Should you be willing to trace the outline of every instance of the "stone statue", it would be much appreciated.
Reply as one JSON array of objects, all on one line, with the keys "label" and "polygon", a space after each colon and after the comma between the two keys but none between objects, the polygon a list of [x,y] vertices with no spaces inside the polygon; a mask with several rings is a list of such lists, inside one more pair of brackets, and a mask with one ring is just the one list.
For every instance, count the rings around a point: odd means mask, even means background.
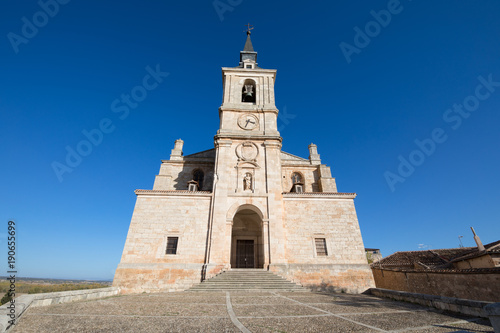
[{"label": "stone statue", "polygon": [[250,173],[246,173],[244,179],[244,190],[252,190],[252,175]]}]

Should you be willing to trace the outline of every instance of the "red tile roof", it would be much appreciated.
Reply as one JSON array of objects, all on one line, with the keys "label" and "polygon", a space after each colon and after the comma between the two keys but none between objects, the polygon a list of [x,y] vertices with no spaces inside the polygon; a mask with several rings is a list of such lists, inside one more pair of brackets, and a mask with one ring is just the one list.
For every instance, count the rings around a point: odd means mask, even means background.
[{"label": "red tile roof", "polygon": [[387,257],[380,260],[376,263],[372,265],[378,267],[397,268],[413,268],[417,265],[418,266],[433,268],[445,266],[457,256],[463,256],[477,248],[468,247],[466,248],[444,249],[433,250],[397,252]]},{"label": "red tile roof", "polygon": [[478,251],[477,247],[469,247],[446,249],[442,249],[419,251],[413,251],[397,252],[370,265],[375,268],[389,268],[412,269],[417,267],[421,267],[424,269],[451,269],[452,267],[451,262],[454,262],[469,259],[489,253],[500,253],[500,240],[495,242],[485,245],[485,251]]}]

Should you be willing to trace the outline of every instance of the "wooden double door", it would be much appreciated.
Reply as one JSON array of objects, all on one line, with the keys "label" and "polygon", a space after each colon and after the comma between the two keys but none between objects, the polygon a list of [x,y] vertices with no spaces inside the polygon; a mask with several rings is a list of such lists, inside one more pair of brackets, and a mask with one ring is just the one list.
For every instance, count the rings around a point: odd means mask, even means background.
[{"label": "wooden double door", "polygon": [[255,268],[255,247],[254,240],[237,240],[236,247],[236,268]]}]

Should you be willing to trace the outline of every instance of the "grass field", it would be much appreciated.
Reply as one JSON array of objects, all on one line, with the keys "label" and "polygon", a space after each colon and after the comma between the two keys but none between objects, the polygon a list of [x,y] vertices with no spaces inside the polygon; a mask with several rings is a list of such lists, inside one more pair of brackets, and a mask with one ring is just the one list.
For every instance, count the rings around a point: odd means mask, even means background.
[{"label": "grass field", "polygon": [[[17,278],[15,285],[15,291],[16,297],[22,294],[32,294],[53,292],[88,289],[106,288],[111,286],[111,281],[95,281],[73,280],[45,279],[33,278]],[[6,294],[9,290],[11,285],[7,277],[0,277],[0,298]],[[2,300],[2,305],[5,301],[7,300]]]}]

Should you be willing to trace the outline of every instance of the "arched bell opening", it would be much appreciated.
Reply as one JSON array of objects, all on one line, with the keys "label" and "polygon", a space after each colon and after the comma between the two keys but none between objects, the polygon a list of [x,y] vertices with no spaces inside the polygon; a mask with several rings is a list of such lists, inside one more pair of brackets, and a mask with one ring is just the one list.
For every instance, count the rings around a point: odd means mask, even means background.
[{"label": "arched bell opening", "polygon": [[305,186],[304,182],[304,178],[302,174],[298,172],[294,172],[291,177],[292,181],[292,187],[290,191],[291,192],[300,193],[304,192],[304,186]]},{"label": "arched bell opening", "polygon": [[242,102],[247,103],[251,103],[255,104],[256,102],[256,82],[250,79],[248,79],[244,81],[244,82],[242,90]]},{"label": "arched bell opening", "polygon": [[257,212],[250,209],[242,209],[235,214],[233,219],[231,249],[231,268],[263,268],[264,264],[264,245],[263,238],[262,219]]}]

